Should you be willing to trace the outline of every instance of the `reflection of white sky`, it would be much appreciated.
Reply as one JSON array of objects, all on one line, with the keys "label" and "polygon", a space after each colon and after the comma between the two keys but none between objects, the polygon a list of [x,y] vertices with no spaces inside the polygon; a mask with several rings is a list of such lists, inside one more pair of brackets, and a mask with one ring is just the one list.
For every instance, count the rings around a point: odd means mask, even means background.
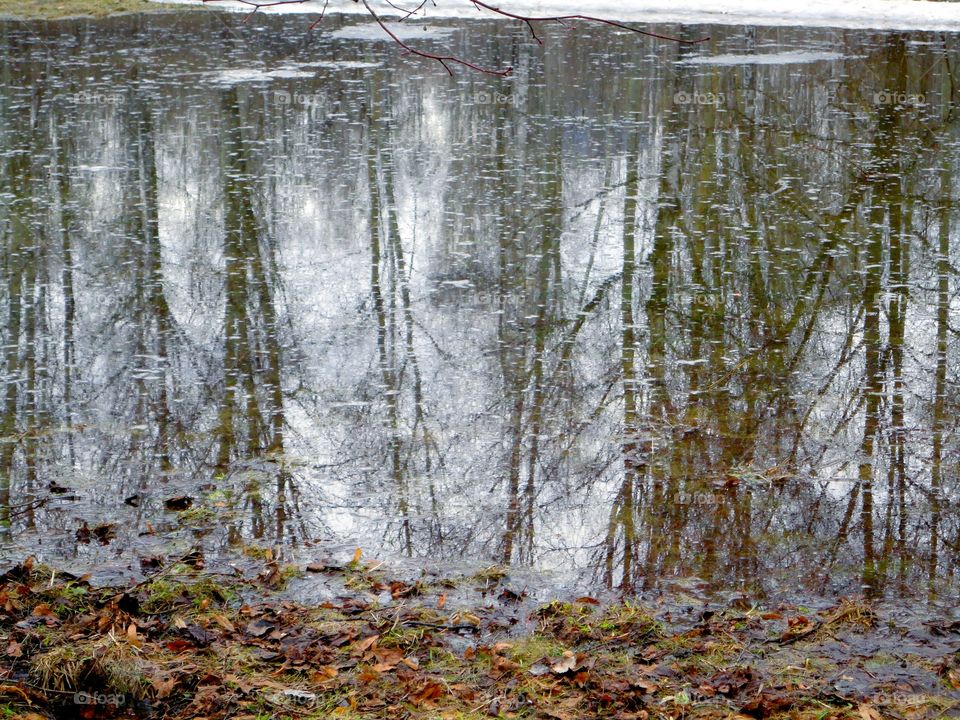
[{"label": "reflection of white sky", "polygon": [[[438,450],[428,477],[423,462],[422,426],[414,435],[409,362],[401,396],[400,427],[417,538],[424,537],[435,500],[446,544],[417,547],[417,553],[493,558],[503,523],[509,415],[498,358],[495,288],[499,185],[478,182],[493,173],[489,127],[499,109],[469,104],[473,91],[437,72],[394,70],[385,62],[373,67],[329,69],[314,79],[294,78],[274,87],[236,75],[247,138],[263,133],[267,140],[250,148],[257,188],[255,201],[276,244],[284,338],[288,448],[302,463],[303,508],[311,528],[323,527],[365,546],[397,548],[397,494],[384,459],[388,435],[371,302],[366,130],[356,119],[356,107],[371,82],[394,97],[392,129],[381,128],[381,139],[392,143],[397,217],[410,280],[415,352],[423,380],[426,426]],[[178,369],[186,402],[199,405],[200,434],[213,424],[205,391],[218,382],[223,315],[223,235],[219,90],[200,84],[172,97],[155,113],[164,289],[183,338]],[[566,315],[572,317],[581,293],[587,302],[603,281],[622,268],[624,184],[629,169],[639,172],[637,255],[650,259],[662,171],[673,173],[678,161],[693,178],[704,142],[690,137],[704,115],[685,116],[680,130],[668,135],[672,75],[648,81],[639,112],[639,158],[626,159],[626,131],[600,112],[602,106],[574,107],[581,118],[563,124],[562,186],[563,226],[561,253]],[[542,566],[560,569],[583,566],[605,534],[612,499],[624,473],[617,446],[622,414],[616,377],[620,350],[619,285],[581,331],[572,360],[577,385],[567,405],[552,397],[542,434],[544,465],[538,476],[537,555]],[[123,199],[118,193],[131,152],[127,132],[111,107],[87,108],[77,160],[86,236],[77,245],[80,359],[88,398],[129,362],[128,325],[113,325],[112,315],[131,271],[112,262],[129,239],[122,236]],[[911,473],[925,483],[932,373],[928,370],[935,332],[933,291],[916,289],[911,297],[905,358]],[[563,115],[565,87],[551,87],[558,97],[544,101],[522,71],[510,90],[519,106],[508,113],[507,190],[541,171],[545,135]],[[862,431],[862,413],[838,437],[824,435],[863,378],[860,355],[836,379],[812,412],[811,434],[825,436],[830,448],[823,462],[802,469],[811,479],[833,482],[839,461],[855,457]],[[841,298],[824,310],[793,385],[801,411],[836,359],[850,321]],[[130,385],[119,384],[90,403],[99,432],[122,443],[129,428],[121,413]],[[673,314],[667,373],[670,392],[682,408],[692,361]],[[797,102],[795,117],[827,134],[845,135],[847,127],[820,124],[823,98],[809,104]],[[644,301],[650,290],[650,268],[640,262],[637,322],[641,348],[645,342]],[[844,176],[837,157],[826,157],[816,179],[825,194]],[[764,436],[756,445],[757,468],[782,461],[786,450]],[[791,82],[789,74],[822,70],[761,67],[758,87]],[[783,193],[801,187],[812,165],[791,157]],[[675,251],[671,278],[677,287],[689,287],[687,247]],[[589,428],[562,459],[555,442],[569,427]],[[935,286],[929,255],[914,258],[913,272],[927,289]],[[728,166],[729,175],[717,191],[718,207],[744,188]],[[301,92],[315,104],[275,105],[277,87]],[[800,511],[775,518],[786,533],[806,524]],[[727,132],[710,151],[737,153],[737,139]],[[403,322],[397,315],[395,353],[402,362]],[[832,501],[842,500],[850,485],[844,480],[831,487]],[[547,338],[548,373],[556,356],[558,336]],[[535,225],[538,217],[531,207],[512,207]],[[603,87],[607,96],[619,99],[616,79]],[[669,300],[678,306],[689,298],[677,291]],[[657,77],[653,61],[641,75]],[[595,251],[592,235],[602,209]],[[621,123],[622,106],[608,113]],[[691,528],[691,547],[696,547],[698,528]],[[728,364],[739,360],[732,342]]]}]

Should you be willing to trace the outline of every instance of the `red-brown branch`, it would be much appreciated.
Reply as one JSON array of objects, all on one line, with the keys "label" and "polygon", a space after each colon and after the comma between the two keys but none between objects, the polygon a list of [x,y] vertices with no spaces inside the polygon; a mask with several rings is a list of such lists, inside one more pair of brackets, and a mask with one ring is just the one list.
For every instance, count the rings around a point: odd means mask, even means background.
[{"label": "red-brown branch", "polygon": [[[688,40],[642,30],[613,20],[580,14],[535,17],[513,13],[479,0],[468,0],[479,10],[483,10],[524,23],[530,31],[532,38],[542,46],[543,42],[536,33],[534,23],[557,23],[562,24],[566,21],[584,21],[607,25],[653,38],[690,45],[701,43],[710,39],[705,37],[694,40]],[[412,47],[391,30],[387,24],[371,6],[367,0],[353,0],[363,5],[367,12],[387,35],[408,54],[439,62],[449,74],[454,75],[450,64],[457,64],[482,73],[507,78],[512,72],[512,66],[502,70],[483,67],[458,57],[433,53]],[[244,17],[244,22],[248,21],[257,11],[263,8],[292,4],[302,4],[310,0],[236,0],[241,4],[253,7],[252,11]],[[397,6],[390,0],[384,0],[393,8],[405,14],[401,21],[405,20],[417,12],[426,4],[427,0],[422,0],[415,8],[408,10]],[[324,16],[330,0],[325,0],[324,5],[319,18],[310,25],[310,30],[317,26]],[[222,1],[220,0],[201,0],[205,3]]]},{"label": "red-brown branch", "polygon": [[578,20],[603,24],[650,37],[683,44],[698,44],[710,39],[705,37],[694,40],[689,40],[660,34],[635,28],[619,22],[602,18],[579,14],[537,17],[520,15],[490,5],[480,0],[469,0],[476,7],[512,19],[525,23],[530,30],[533,37],[539,44],[543,44],[534,31],[533,23],[555,22],[561,24],[565,21]]},{"label": "red-brown branch", "polygon": [[428,0],[423,0],[415,7],[408,10],[396,4],[390,0],[385,0],[391,7],[405,14],[400,18],[399,22],[403,22],[423,8],[426,4]]},{"label": "red-brown branch", "polygon": [[368,12],[385,32],[402,48],[409,53],[417,56],[438,61],[452,77],[454,73],[448,63],[454,63],[486,74],[504,77],[509,76],[512,72],[512,66],[502,70],[498,70],[482,67],[455,56],[447,56],[431,53],[413,48],[398,37],[369,5],[368,0],[360,0]]},{"label": "red-brown branch", "polygon": [[[300,4],[310,1],[308,0],[235,0],[241,4],[253,7],[253,10],[244,17],[242,22],[247,23],[259,9],[270,7],[291,4]],[[221,0],[202,0],[203,3],[216,2]],[[326,3],[323,9],[326,10]]]}]

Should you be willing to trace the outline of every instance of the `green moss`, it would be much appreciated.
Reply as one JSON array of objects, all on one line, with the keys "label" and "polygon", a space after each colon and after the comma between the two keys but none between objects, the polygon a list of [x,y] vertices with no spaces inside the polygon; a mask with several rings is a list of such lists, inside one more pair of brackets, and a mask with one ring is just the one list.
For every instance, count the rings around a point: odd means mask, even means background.
[{"label": "green moss", "polygon": [[511,660],[518,663],[522,668],[527,668],[545,657],[558,658],[569,648],[553,639],[538,635],[534,635],[529,637],[518,639],[512,643],[512,647],[508,651]]},{"label": "green moss", "polygon": [[198,609],[206,603],[223,604],[233,602],[238,597],[232,588],[222,585],[209,576],[202,576],[194,582],[186,582],[167,577],[162,577],[146,584],[147,597],[143,602],[143,610],[153,613],[170,611],[176,606],[189,604]]},{"label": "green moss", "polygon": [[177,516],[180,524],[187,525],[201,525],[213,521],[217,516],[213,509],[200,505],[179,512]]},{"label": "green moss", "polygon": [[423,641],[426,633],[425,628],[419,627],[411,627],[397,626],[382,635],[379,644],[384,647],[395,647],[405,649],[414,649],[419,647]]}]

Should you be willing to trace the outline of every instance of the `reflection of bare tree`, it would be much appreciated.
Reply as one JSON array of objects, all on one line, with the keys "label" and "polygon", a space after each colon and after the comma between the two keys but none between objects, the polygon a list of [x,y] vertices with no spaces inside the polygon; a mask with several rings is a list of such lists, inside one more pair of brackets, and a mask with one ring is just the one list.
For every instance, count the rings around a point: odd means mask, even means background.
[{"label": "reflection of bare tree", "polygon": [[[225,199],[223,251],[225,296],[223,322],[223,389],[219,407],[217,465],[223,472],[238,460],[244,461],[266,455],[276,456],[277,462],[267,476],[273,480],[273,541],[282,542],[290,519],[300,519],[298,510],[299,492],[283,456],[285,421],[280,330],[276,299],[278,280],[274,275],[276,266],[274,240],[265,230],[256,201],[256,170],[253,150],[259,138],[247,136],[246,109],[235,87],[223,92],[224,144],[222,178]],[[259,472],[254,474],[245,491],[251,513],[251,534],[255,539],[268,536],[269,521]]]},{"label": "reflection of bare tree", "polygon": [[[543,439],[546,433],[545,412],[549,389],[544,381],[547,376],[547,339],[555,332],[560,311],[560,248],[562,229],[562,149],[557,129],[551,128],[544,133],[541,157],[535,160],[540,178],[519,177],[513,187],[537,199],[527,213],[508,210],[510,201],[504,198],[500,231],[498,293],[502,310],[498,320],[498,340],[501,372],[509,411],[509,461],[506,474],[507,488],[505,526],[501,548],[501,562],[508,565],[515,560],[528,563],[533,561],[537,488],[543,469]],[[511,150],[504,146],[499,148],[501,164]],[[499,138],[506,139],[506,132],[500,127]],[[497,114],[501,122],[505,119],[504,110]],[[511,187],[511,183],[504,183],[504,189]]]},{"label": "reflection of bare tree", "polygon": [[[129,370],[134,391],[132,395],[134,406],[129,415],[132,427],[126,458],[141,456],[143,460],[142,482],[146,482],[153,459],[158,458],[160,471],[167,472],[173,468],[173,444],[175,435],[182,430],[174,419],[172,396],[180,394],[175,372],[171,366],[170,347],[175,340],[176,325],[166,297],[159,231],[158,183],[153,110],[141,97],[131,104],[127,117],[130,142],[126,164],[129,180],[123,184],[125,192],[123,207],[124,236],[136,239],[125,250],[132,277],[120,302],[131,349],[131,366]],[[125,395],[120,395],[120,402],[127,402]]]},{"label": "reflection of bare tree", "polygon": [[8,158],[4,179],[11,187],[10,192],[14,199],[8,206],[9,210],[5,219],[7,257],[5,264],[5,291],[7,307],[4,374],[5,382],[3,417],[0,426],[0,501],[4,530],[9,532],[9,513],[11,501],[11,477],[17,444],[18,416],[22,367],[21,362],[21,337],[24,309],[24,290],[26,269],[31,265],[30,251],[30,182],[29,153],[22,151]]},{"label": "reflection of bare tree", "polygon": [[[694,576],[717,588],[738,581],[760,591],[786,575],[820,588],[835,580],[883,591],[915,587],[919,571],[933,594],[955,568],[954,365],[950,360],[953,128],[914,110],[872,104],[873,83],[890,96],[920,88],[932,97],[951,80],[944,68],[916,78],[914,57],[935,52],[894,38],[861,40],[870,64],[832,63],[705,68],[655,46],[668,62],[644,64],[645,82],[617,75],[569,86],[556,78],[595,77],[596,37],[584,37],[549,67],[517,36],[482,31],[483,52],[502,53],[519,70],[510,102],[478,103],[432,77],[411,76],[397,65],[319,73],[324,103],[278,109],[243,82],[209,99],[188,88],[133,79],[121,106],[76,108],[56,123],[36,96],[30,114],[1,109],[0,136],[0,298],[4,323],[0,505],[15,504],[52,469],[127,483],[214,463],[225,476],[248,479],[249,524],[231,538],[284,536],[296,509],[296,487],[285,453],[322,456],[323,500],[309,510],[320,523],[347,509],[358,540],[380,535],[403,553],[583,567],[612,587],[650,588],[670,577]],[[678,91],[724,94],[725,105],[673,102]],[[632,42],[607,35],[603,52],[631,55]],[[186,161],[200,145],[220,171]],[[290,78],[289,87],[306,89],[314,80]],[[283,295],[287,277],[298,286],[295,298]]]},{"label": "reflection of bare tree", "polygon": [[[48,207],[42,202],[45,176],[41,162],[51,143],[43,123],[49,118],[49,103],[44,101],[45,82],[36,80],[28,122],[20,125],[20,144],[7,154],[5,166],[0,173],[0,193],[9,196],[0,215],[0,237],[3,241],[3,295],[7,308],[4,332],[4,392],[2,416],[0,420],[0,530],[7,534],[10,530],[11,504],[14,500],[30,501],[38,483],[38,462],[40,436],[50,424],[49,391],[44,346],[39,341],[48,335],[46,271],[47,247],[44,214]],[[18,447],[21,451],[24,473],[24,481],[19,497],[13,497],[12,486]],[[33,525],[34,518],[31,506],[26,505],[26,525]]]},{"label": "reflection of bare tree", "polygon": [[637,550],[634,501],[636,475],[645,471],[651,446],[649,439],[640,439],[641,430],[638,413],[638,387],[634,309],[636,280],[636,221],[638,209],[638,197],[639,130],[632,132],[633,141],[627,151],[624,219],[623,226],[623,250],[620,311],[622,340],[621,351],[621,364],[623,395],[623,481],[611,509],[609,527],[606,540],[605,581],[608,587],[613,585],[613,572],[617,526],[621,526],[623,534],[621,562],[622,566],[622,588],[627,591],[633,588],[634,560]]},{"label": "reflection of bare tree", "polygon": [[224,190],[225,201],[224,273],[225,277],[224,334],[224,389],[220,407],[218,466],[225,468],[239,451],[245,457],[283,450],[284,406],[281,381],[279,332],[273,282],[269,277],[271,245],[259,221],[254,204],[254,176],[236,88],[224,92],[225,146]]},{"label": "reflection of bare tree", "polygon": [[948,160],[944,159],[941,163],[937,266],[936,359],[933,395],[930,504],[930,548],[927,583],[929,597],[934,598],[936,591],[940,546],[942,499],[944,488],[943,466],[944,462],[944,433],[946,420],[947,338],[949,326],[950,300],[950,242],[951,214],[953,206],[952,179]]}]

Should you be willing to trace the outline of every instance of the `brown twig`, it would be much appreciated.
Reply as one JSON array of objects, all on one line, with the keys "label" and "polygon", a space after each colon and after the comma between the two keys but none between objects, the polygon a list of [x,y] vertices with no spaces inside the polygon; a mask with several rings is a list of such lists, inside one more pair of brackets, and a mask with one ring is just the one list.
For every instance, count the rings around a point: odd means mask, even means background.
[{"label": "brown twig", "polygon": [[329,0],[325,0],[324,4],[319,16],[308,28],[309,31],[311,31],[324,19],[327,8],[329,4]]},{"label": "brown twig", "polygon": [[607,25],[646,36],[687,45],[699,44],[710,39],[709,37],[704,37],[694,40],[687,40],[643,30],[615,21],[597,17],[580,14],[536,17],[516,14],[488,4],[479,0],[469,0],[476,7],[512,19],[520,21],[527,25],[534,40],[542,45],[542,42],[535,32],[533,23],[553,22],[562,24],[566,21],[579,20]]},{"label": "brown twig", "polygon": [[[308,0],[235,0],[238,2],[247,6],[253,7],[253,10],[244,17],[242,22],[245,23],[249,21],[257,11],[263,8],[291,4],[300,4],[310,1]],[[205,3],[210,2],[217,2],[221,0],[201,0]],[[326,10],[326,3],[323,9]]]},{"label": "brown twig", "polygon": [[497,70],[480,66],[455,56],[447,56],[431,53],[414,48],[400,39],[388,26],[370,6],[368,0],[360,0],[368,12],[383,30],[402,48],[410,54],[421,57],[438,61],[452,77],[454,73],[448,63],[454,63],[486,74],[503,77],[509,76],[513,70],[512,66],[502,70]]},{"label": "brown twig", "polygon": [[421,10],[426,4],[428,0],[423,0],[415,7],[408,10],[396,4],[391,0],[385,0],[389,6],[405,14],[398,22],[402,22]]},{"label": "brown twig", "polygon": [[[582,14],[534,17],[522,15],[508,11],[479,0],[468,0],[479,10],[483,10],[524,23],[529,30],[533,39],[542,46],[543,42],[536,32],[534,23],[557,23],[563,25],[567,21],[583,21],[597,23],[625,30],[657,39],[689,45],[701,43],[710,39],[706,36],[692,41],[639,29],[620,22]],[[408,54],[439,62],[449,74],[454,75],[450,64],[457,64],[485,74],[501,77],[512,75],[513,67],[508,67],[502,70],[484,67],[455,56],[432,53],[412,47],[391,30],[387,24],[371,6],[367,0],[353,0],[363,5],[367,12],[386,34]],[[236,0],[241,4],[252,7],[252,11],[243,18],[246,23],[259,9],[291,4],[302,4],[310,0]],[[410,10],[400,7],[391,0],[385,0],[389,6],[403,13],[401,23],[423,8],[428,0],[421,0],[417,6]],[[322,21],[330,0],[325,0],[320,17],[309,26],[310,31]],[[201,0],[205,3],[222,1],[220,0]]]}]

